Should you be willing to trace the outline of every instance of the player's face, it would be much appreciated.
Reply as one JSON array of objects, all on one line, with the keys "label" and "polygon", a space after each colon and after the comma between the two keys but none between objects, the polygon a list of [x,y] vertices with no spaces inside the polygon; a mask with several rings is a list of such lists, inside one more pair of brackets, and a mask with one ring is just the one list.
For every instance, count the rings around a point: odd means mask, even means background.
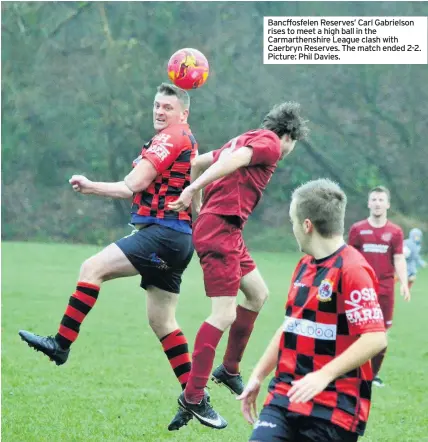
[{"label": "player's face", "polygon": [[388,210],[390,206],[389,200],[387,194],[383,192],[373,192],[369,195],[368,206],[370,211],[370,215],[376,217],[381,217],[386,216]]},{"label": "player's face", "polygon": [[177,97],[173,95],[156,94],[154,102],[153,113],[153,119],[154,129],[158,132],[171,125],[183,123],[187,122],[188,110],[183,110]]},{"label": "player's face", "polygon": [[281,147],[281,156],[280,158],[281,160],[286,156],[292,152],[295,146],[296,142],[296,140],[292,140],[288,135],[284,135],[281,139],[280,145]]}]

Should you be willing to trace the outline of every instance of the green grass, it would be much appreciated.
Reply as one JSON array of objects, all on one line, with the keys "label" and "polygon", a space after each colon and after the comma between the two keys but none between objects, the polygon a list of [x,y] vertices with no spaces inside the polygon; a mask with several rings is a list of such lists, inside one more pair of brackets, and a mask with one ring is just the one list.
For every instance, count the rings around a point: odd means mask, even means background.
[{"label": "green grass", "polygon": [[[104,284],[97,305],[87,319],[66,365],[58,368],[44,356],[35,352],[20,341],[17,332],[22,328],[41,334],[55,334],[68,299],[74,288],[80,264],[87,257],[97,251],[96,247],[71,245],[2,243],[2,440],[6,442],[127,441],[246,441],[252,429],[242,418],[238,403],[226,389],[212,385],[211,394],[216,409],[229,420],[229,426],[223,431],[210,430],[194,421],[178,432],[168,432],[165,428],[176,410],[176,400],[180,390],[158,341],[149,328],[145,315],[145,299],[137,278],[117,280]],[[427,441],[428,379],[428,341],[425,327],[428,310],[428,271],[421,271],[413,292],[413,300],[409,305],[397,298],[394,326],[389,338],[390,346],[382,374],[388,386],[374,391],[373,407],[364,441],[371,442],[414,442]],[[299,255],[258,253],[254,256],[270,288],[271,297],[260,316],[242,364],[244,379],[248,376],[283,317],[283,309],[290,277]],[[196,258],[185,275],[178,314],[178,319],[191,344],[201,323],[206,317],[210,308],[209,300],[204,296],[201,270]],[[216,363],[221,361],[226,342],[224,337],[217,352]],[[265,385],[260,400],[264,400],[266,389]]]}]

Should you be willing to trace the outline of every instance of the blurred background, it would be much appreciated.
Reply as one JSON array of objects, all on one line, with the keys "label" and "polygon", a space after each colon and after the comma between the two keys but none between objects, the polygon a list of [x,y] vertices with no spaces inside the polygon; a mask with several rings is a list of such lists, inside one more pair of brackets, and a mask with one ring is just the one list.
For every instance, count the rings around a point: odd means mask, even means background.
[{"label": "blurred background", "polygon": [[2,239],[106,244],[128,233],[129,202],[74,194],[68,182],[72,174],[84,174],[96,181],[119,181],[127,174],[142,145],[153,136],[152,105],[156,87],[163,81],[168,81],[166,67],[169,57],[179,48],[192,47],[203,52],[209,60],[211,71],[207,83],[199,90],[191,91],[190,124],[203,152],[220,147],[229,139],[244,131],[259,127],[261,120],[273,104],[285,100],[299,101],[311,127],[310,139],[302,144],[279,166],[260,205],[246,228],[247,242],[252,249],[279,251],[296,248],[287,219],[291,189],[307,180],[327,176],[339,182],[348,194],[347,226],[369,214],[366,207],[368,189],[376,185],[386,185],[392,192],[391,218],[402,226],[405,232],[416,226],[428,231],[428,198],[425,184],[428,176],[428,70],[426,65],[263,65],[263,16],[428,16],[428,3],[422,2],[2,2]]}]

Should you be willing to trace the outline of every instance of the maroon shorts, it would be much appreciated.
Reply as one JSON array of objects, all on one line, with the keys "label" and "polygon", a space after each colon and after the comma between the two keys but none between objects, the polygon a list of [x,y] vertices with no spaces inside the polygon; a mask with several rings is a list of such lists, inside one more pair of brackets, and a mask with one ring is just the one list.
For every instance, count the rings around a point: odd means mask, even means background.
[{"label": "maroon shorts", "polygon": [[394,309],[394,295],[387,295],[379,294],[378,297],[378,301],[384,317],[384,320],[385,328],[388,329],[392,326],[393,315]]},{"label": "maroon shorts", "polygon": [[256,266],[245,245],[242,236],[242,230],[226,219],[228,218],[218,215],[206,213],[199,216],[194,225],[193,230],[193,242],[200,261],[204,276],[205,291],[208,297],[232,296],[237,296],[239,290],[241,278],[256,268]]}]

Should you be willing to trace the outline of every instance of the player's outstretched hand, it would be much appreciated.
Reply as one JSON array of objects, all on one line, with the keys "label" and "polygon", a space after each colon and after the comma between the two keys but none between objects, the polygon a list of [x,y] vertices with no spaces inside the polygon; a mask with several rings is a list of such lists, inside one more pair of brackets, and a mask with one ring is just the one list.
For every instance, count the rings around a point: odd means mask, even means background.
[{"label": "player's outstretched hand", "polygon": [[74,175],[70,178],[69,182],[72,186],[72,187],[75,192],[79,192],[83,194],[90,194],[91,192],[91,187],[92,181],[89,180],[89,179],[82,175]]},{"label": "player's outstretched hand", "polygon": [[183,211],[187,209],[191,203],[194,193],[190,187],[187,187],[181,194],[179,198],[175,201],[168,204],[168,209],[171,210],[178,212]]},{"label": "player's outstretched hand", "polygon": [[406,302],[410,301],[411,297],[410,290],[408,286],[406,285],[401,285],[400,289],[400,293],[403,297]]},{"label": "player's outstretched hand", "polygon": [[331,377],[325,372],[320,370],[313,372],[306,375],[302,378],[296,381],[293,381],[293,385],[287,394],[289,396],[290,402],[301,403],[307,402],[313,398],[318,394],[324,390],[331,381]]},{"label": "player's outstretched hand", "polygon": [[241,406],[241,410],[245,419],[251,424],[255,423],[258,417],[257,409],[257,405],[256,401],[259,393],[261,384],[259,380],[253,379],[249,381],[241,395],[240,395],[235,399],[242,401]]}]

